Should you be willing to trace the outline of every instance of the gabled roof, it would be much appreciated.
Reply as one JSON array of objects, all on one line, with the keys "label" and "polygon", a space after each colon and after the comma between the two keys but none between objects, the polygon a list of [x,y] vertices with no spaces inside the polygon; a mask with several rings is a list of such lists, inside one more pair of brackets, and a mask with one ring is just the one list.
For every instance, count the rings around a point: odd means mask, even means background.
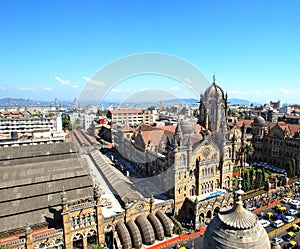
[{"label": "gabled roof", "polygon": [[134,131],[133,127],[132,129],[128,124],[125,124],[125,125],[117,130],[122,131]]},{"label": "gabled roof", "polygon": [[141,135],[145,144],[147,145],[150,141],[153,145],[159,145],[161,142],[164,136],[164,132],[165,133],[163,130],[155,129],[151,131],[145,131],[141,132]]}]

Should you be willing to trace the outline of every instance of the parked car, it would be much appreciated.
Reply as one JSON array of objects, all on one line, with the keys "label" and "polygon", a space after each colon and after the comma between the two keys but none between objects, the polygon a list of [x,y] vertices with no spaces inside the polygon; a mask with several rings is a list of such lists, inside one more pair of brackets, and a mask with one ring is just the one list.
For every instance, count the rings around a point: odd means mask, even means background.
[{"label": "parked car", "polygon": [[300,231],[300,227],[296,224],[294,224],[289,228],[288,227],[287,231],[298,232]]},{"label": "parked car", "polygon": [[275,217],[274,213],[272,212],[267,212],[265,215],[266,218],[269,219]]},{"label": "parked car", "polygon": [[285,213],[287,210],[288,209],[284,206],[280,206],[282,207],[279,207],[277,211],[281,213]]},{"label": "parked car", "polygon": [[284,218],[284,222],[289,223],[295,220],[296,219],[292,216],[285,216]]},{"label": "parked car", "polygon": [[291,205],[300,205],[300,201],[295,199],[292,200],[288,203]]},{"label": "parked car", "polygon": [[298,248],[298,243],[295,241],[294,240],[290,241],[287,245],[286,243],[283,247],[283,249],[294,249]]},{"label": "parked car", "polygon": [[292,216],[296,215],[297,213],[298,215],[298,210],[293,209],[289,209],[287,212],[287,214],[291,215]]},{"label": "parked car", "polygon": [[286,197],[284,198],[283,198],[282,202],[286,204],[290,203],[291,200],[292,202],[292,199],[287,197]]},{"label": "parked car", "polygon": [[270,221],[263,219],[259,220],[258,220],[261,225],[265,228],[269,226],[270,226]]},{"label": "parked car", "polygon": [[272,226],[275,226],[273,227],[278,228],[284,225],[284,222],[281,220],[276,220],[272,222]]},{"label": "parked car", "polygon": [[271,241],[270,239],[270,243],[273,242],[277,242],[279,244],[283,242],[283,239],[279,237],[277,237],[273,238]]},{"label": "parked car", "polygon": [[290,241],[294,238],[296,237],[296,233],[289,231],[291,232],[289,232],[283,236],[282,235],[282,239],[286,241]]}]

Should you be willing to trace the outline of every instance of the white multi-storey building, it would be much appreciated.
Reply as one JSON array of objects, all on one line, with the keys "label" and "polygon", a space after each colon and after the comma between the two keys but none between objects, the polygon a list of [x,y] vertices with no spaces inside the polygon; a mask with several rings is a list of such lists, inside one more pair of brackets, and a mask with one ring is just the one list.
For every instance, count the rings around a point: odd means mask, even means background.
[{"label": "white multi-storey building", "polygon": [[117,110],[109,110],[106,117],[110,119],[112,124],[118,123],[122,123],[124,124],[126,123],[131,126],[136,126],[142,123],[150,125],[151,121],[150,115],[151,115],[148,111],[144,111],[141,109],[121,109]]},{"label": "white multi-storey building", "polygon": [[12,146],[25,145],[35,143],[40,143],[57,142],[64,141],[66,135],[62,129],[62,119],[59,114],[55,116],[51,117],[28,117],[21,115],[10,115],[6,113],[0,116],[0,146]]}]

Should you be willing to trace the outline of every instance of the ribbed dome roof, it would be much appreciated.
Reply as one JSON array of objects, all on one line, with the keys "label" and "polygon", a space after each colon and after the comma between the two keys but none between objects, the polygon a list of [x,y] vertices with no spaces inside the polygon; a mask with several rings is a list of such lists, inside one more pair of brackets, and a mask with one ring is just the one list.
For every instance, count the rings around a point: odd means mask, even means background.
[{"label": "ribbed dome roof", "polygon": [[257,126],[264,127],[266,124],[266,122],[264,118],[260,116],[256,117],[254,119],[254,124],[259,125]]},{"label": "ribbed dome roof", "polygon": [[256,216],[252,213],[244,208],[242,204],[242,197],[241,197],[244,192],[241,188],[241,178],[239,178],[239,182],[238,189],[235,193],[237,196],[237,200],[233,208],[227,211],[222,211],[217,215],[213,219],[208,226],[205,232],[204,236],[203,245],[205,249],[219,248],[220,249],[238,248],[245,249],[259,249],[263,248],[266,249],[270,249],[270,244],[268,235],[266,231],[263,227],[257,220]]},{"label": "ribbed dome roof", "polygon": [[192,127],[191,123],[185,120],[180,120],[178,124],[179,127],[178,128],[180,127],[182,133],[185,134],[193,133],[194,131],[193,127]]},{"label": "ribbed dome roof", "polygon": [[214,74],[213,81],[213,82],[211,86],[206,90],[204,95],[207,97],[210,96],[214,96],[218,95],[218,96],[223,98],[224,97],[224,93],[222,89],[216,84],[216,79]]},{"label": "ribbed dome roof", "polygon": [[232,209],[225,212],[222,212],[217,215],[219,215],[219,219],[226,225],[233,228],[238,229],[247,229],[251,228],[255,226],[257,222],[257,220],[254,214],[246,209],[243,208],[242,205],[236,204],[235,208]]}]

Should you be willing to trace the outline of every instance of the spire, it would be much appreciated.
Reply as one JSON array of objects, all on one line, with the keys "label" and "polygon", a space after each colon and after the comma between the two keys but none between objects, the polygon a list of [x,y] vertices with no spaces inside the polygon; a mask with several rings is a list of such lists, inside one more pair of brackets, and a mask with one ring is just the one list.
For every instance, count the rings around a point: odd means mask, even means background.
[{"label": "spire", "polygon": [[175,137],[176,140],[175,141],[177,144],[181,146],[183,142],[183,133],[181,127],[181,120],[179,120],[179,121],[176,128]]},{"label": "spire", "polygon": [[235,197],[235,202],[233,208],[227,211],[218,214],[219,218],[223,224],[224,224],[229,227],[243,230],[248,229],[254,227],[257,223],[256,216],[251,212],[243,207],[242,196],[245,193],[242,189],[242,185],[241,183],[243,179],[240,176],[238,179],[238,184],[236,192],[235,190],[236,199]]},{"label": "spire", "polygon": [[63,185],[63,190],[61,194],[61,203],[63,204],[67,204],[68,199],[67,198],[67,194],[66,194],[64,186]]},{"label": "spire", "polygon": [[97,199],[101,197],[101,189],[99,185],[97,184],[95,184],[94,187],[93,191],[94,189],[94,198]]},{"label": "spire", "polygon": [[213,78],[213,83],[215,86],[216,82],[216,77],[214,73]]},{"label": "spire", "polygon": [[26,235],[28,235],[32,233],[32,230],[28,222],[26,222],[26,226],[25,231]]},{"label": "spire", "polygon": [[209,128],[209,118],[208,113],[206,113],[205,118],[205,129],[208,130]]},{"label": "spire", "polygon": [[244,191],[242,189],[242,183],[243,177],[242,179],[241,174],[239,174],[238,181],[238,187],[237,185],[238,189],[235,191],[236,197],[236,203],[237,205],[241,205],[243,209],[242,202],[242,196],[244,193]]}]

